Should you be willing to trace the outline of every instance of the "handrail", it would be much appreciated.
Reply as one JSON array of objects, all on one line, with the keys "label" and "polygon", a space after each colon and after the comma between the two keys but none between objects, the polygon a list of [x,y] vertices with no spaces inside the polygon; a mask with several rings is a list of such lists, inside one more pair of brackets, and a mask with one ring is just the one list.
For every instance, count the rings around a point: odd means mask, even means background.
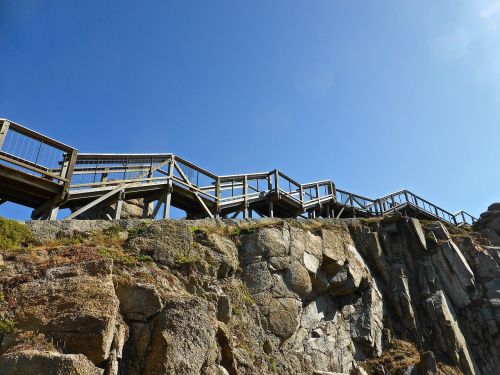
[{"label": "handrail", "polygon": [[44,179],[60,185],[63,192],[69,187],[69,183],[73,172],[73,166],[76,160],[77,150],[74,148],[6,119],[0,119],[0,164],[10,167],[20,172]]},{"label": "handrail", "polygon": [[115,154],[109,153],[78,153],[76,149],[6,119],[0,119],[0,164],[6,164],[22,171],[44,179],[54,181],[72,191],[80,191],[84,188],[106,188],[127,183],[136,188],[145,184],[167,186],[169,190],[175,185],[193,193],[204,204],[200,197],[215,202],[218,210],[225,205],[234,205],[241,200],[247,209],[249,202],[265,198],[272,202],[287,197],[298,203],[303,212],[318,210],[325,205],[335,205],[343,209],[347,207],[361,214],[374,216],[384,215],[408,207],[455,225],[473,224],[477,219],[463,210],[452,213],[405,189],[374,199],[366,197],[343,190],[337,189],[334,182],[330,180],[315,181],[302,184],[277,169],[267,172],[226,175],[217,175],[172,153]]}]

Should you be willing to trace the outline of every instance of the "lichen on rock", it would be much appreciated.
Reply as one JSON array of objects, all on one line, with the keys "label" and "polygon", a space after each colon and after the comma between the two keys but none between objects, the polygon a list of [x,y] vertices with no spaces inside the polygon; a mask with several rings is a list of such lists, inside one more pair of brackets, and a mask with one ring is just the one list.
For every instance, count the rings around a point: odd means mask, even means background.
[{"label": "lichen on rock", "polygon": [[30,242],[20,241],[1,249],[0,330],[0,373],[9,375],[46,373],[79,375],[208,374],[438,374],[493,375],[500,366],[500,250],[482,236],[472,231],[414,219],[397,217],[380,220],[246,220],[146,221],[137,219],[114,221],[29,222],[21,231],[29,234]]}]

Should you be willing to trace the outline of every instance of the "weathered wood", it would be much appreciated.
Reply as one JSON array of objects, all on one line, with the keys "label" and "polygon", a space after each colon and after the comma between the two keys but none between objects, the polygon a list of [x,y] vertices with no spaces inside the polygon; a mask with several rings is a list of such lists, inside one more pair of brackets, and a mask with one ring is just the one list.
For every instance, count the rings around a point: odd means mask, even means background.
[{"label": "weathered wood", "polygon": [[123,199],[120,197],[116,203],[115,205],[114,220],[118,220],[121,218],[123,203]]},{"label": "weathered wood", "polygon": [[[383,215],[390,212],[407,210],[409,214],[427,218],[442,220],[455,225],[468,221],[475,222],[475,218],[465,213],[453,214],[404,189],[375,200],[336,189],[335,184],[329,180],[301,184],[278,170],[262,173],[218,176],[172,154],[79,154],[75,149],[4,119],[0,119],[0,149],[8,133],[12,131],[28,138],[28,143],[40,149],[43,144],[56,148],[63,155],[56,165],[52,163],[39,163],[37,153],[36,159],[24,160],[25,152],[10,154],[0,150],[0,158],[8,167],[0,164],[0,195],[3,201],[10,200],[36,208],[33,212],[34,217],[53,218],[57,215],[57,208],[79,208],[67,218],[77,217],[83,211],[102,203],[116,202],[114,218],[120,217],[124,194],[133,199],[144,198],[143,216],[149,216],[152,209],[155,217],[163,207],[163,217],[169,218],[172,204],[195,216],[209,217],[236,216],[241,212],[245,218],[251,217],[254,211],[261,216],[268,211],[270,217],[303,217],[306,211],[310,217],[361,216]],[[82,183],[71,184],[72,175],[82,178]],[[160,196],[157,204],[153,209],[153,203],[145,199]],[[110,199],[116,192],[122,195],[116,200]],[[192,169],[196,178],[190,178]],[[168,172],[162,168],[168,164]],[[123,176],[115,178],[121,172]]]},{"label": "weathered wood", "polygon": [[0,149],[1,151],[5,138],[6,140],[7,133],[9,129],[10,125],[10,122],[8,121],[3,121],[1,125],[0,126]]},{"label": "weathered wood", "polygon": [[64,219],[65,220],[69,220],[75,218],[86,211],[107,199],[123,191],[127,186],[128,185],[123,185],[116,188],[100,197],[88,204],[74,212]]}]

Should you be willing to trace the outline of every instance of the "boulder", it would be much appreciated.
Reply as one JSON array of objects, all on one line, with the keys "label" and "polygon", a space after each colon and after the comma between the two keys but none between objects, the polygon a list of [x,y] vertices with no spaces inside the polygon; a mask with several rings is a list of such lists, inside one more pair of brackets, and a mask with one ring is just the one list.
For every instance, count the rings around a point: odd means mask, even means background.
[{"label": "boulder", "polygon": [[306,252],[305,251],[303,259],[304,265],[308,272],[309,272],[314,275],[318,270],[320,263],[317,257],[314,256]]},{"label": "boulder", "polygon": [[149,284],[138,283],[133,285],[119,284],[116,289],[116,294],[120,302],[120,309],[124,317],[129,320],[146,321],[161,310],[163,306],[159,293],[154,286]]},{"label": "boulder", "polygon": [[5,354],[0,357],[0,373],[3,375],[40,375],[44,374],[65,375],[103,375],[105,371],[96,366],[83,355],[79,354],[62,354],[55,352],[43,352],[31,350],[22,351]]},{"label": "boulder", "polygon": [[299,323],[298,318],[301,311],[301,304],[299,300],[292,298],[274,298],[270,301],[268,321],[269,319],[269,328],[272,333],[283,339],[291,337],[297,328]]},{"label": "boulder", "polygon": [[284,279],[286,284],[289,288],[300,296],[303,297],[307,296],[312,290],[312,286],[311,281],[309,274],[307,270],[302,264],[297,261],[292,261],[289,268],[286,270]]},{"label": "boulder", "polygon": [[330,230],[322,230],[321,234],[323,239],[323,262],[321,268],[326,272],[333,274],[339,272],[342,268],[346,260],[345,249],[345,244],[342,239],[342,238],[336,231]]},{"label": "boulder", "polygon": [[[63,344],[67,352],[84,354],[88,359],[97,364],[102,362],[108,358],[117,322],[119,301],[116,297],[111,276],[110,261],[104,260],[74,267],[83,270],[95,270],[90,274],[83,273],[77,276],[72,276],[67,267],[51,270],[48,274],[61,276],[61,278],[52,278],[33,281],[19,285],[15,290],[17,301],[15,309],[15,319],[17,328],[22,330],[37,331]],[[94,272],[99,276],[93,276]]]},{"label": "boulder", "polygon": [[126,244],[127,249],[133,253],[143,254],[152,256],[153,259],[160,264],[170,266],[176,266],[176,259],[181,254],[190,254],[193,240],[190,228],[187,223],[183,221],[167,220],[153,221],[146,229],[129,240]]},{"label": "boulder", "polygon": [[152,320],[151,331],[151,342],[144,360],[144,366],[143,375],[169,374],[200,374],[203,367],[214,365],[217,357],[217,348],[216,339],[217,325],[213,309],[202,299],[190,297],[183,298],[173,297],[166,302],[164,309]]}]

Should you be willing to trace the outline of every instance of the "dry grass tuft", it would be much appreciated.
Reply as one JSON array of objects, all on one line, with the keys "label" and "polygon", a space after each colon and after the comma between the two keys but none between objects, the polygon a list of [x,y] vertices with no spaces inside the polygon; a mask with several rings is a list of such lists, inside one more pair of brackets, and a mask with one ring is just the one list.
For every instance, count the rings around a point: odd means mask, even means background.
[{"label": "dry grass tuft", "polygon": [[378,365],[382,365],[392,374],[397,374],[398,370],[406,368],[412,365],[417,365],[420,361],[420,353],[414,344],[399,340],[394,340],[386,351],[385,350],[379,358],[369,359],[362,364],[363,368],[370,374],[376,374],[376,368]]}]

